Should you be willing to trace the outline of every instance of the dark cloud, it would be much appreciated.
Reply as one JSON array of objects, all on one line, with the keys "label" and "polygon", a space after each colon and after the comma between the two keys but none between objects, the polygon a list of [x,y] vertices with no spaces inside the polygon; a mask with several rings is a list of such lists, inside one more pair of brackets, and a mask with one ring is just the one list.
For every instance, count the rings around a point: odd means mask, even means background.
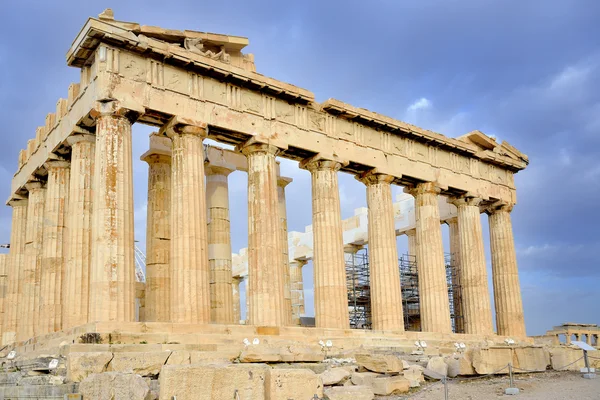
[{"label": "dark cloud", "polygon": [[[599,311],[589,309],[573,314],[569,303],[549,299],[561,293],[574,293],[580,302],[589,302],[596,296],[600,273],[597,262],[600,190],[600,75],[599,71],[600,3],[594,0],[523,1],[511,0],[422,0],[418,2],[375,1],[235,2],[151,1],[127,1],[115,6],[116,18],[165,27],[202,30],[249,36],[259,72],[313,90],[319,100],[333,97],[454,136],[478,129],[506,140],[530,156],[531,166],[516,176],[519,201],[513,215],[529,333],[539,333],[567,319],[598,323]],[[87,17],[103,11],[95,4],[73,1],[50,2],[23,1],[4,4],[0,33],[0,103],[3,145],[0,149],[0,199],[9,195],[9,181],[16,167],[18,152],[53,109],[59,97],[65,97],[68,84],[79,79],[77,70],[66,68],[64,54]],[[310,180],[306,171],[295,171],[294,163],[283,163],[281,168],[296,179],[288,190],[290,230],[303,230],[310,222]],[[247,222],[243,173],[230,178],[239,188],[232,194],[232,220],[237,224],[232,234],[235,249],[246,245]],[[344,215],[365,204],[364,188],[348,176],[341,181]],[[136,161],[136,223],[143,224],[145,166]],[[0,242],[8,241],[10,209],[0,209]],[[135,128],[134,151],[144,150],[148,129]],[[143,227],[137,226],[136,236],[143,241]]]}]

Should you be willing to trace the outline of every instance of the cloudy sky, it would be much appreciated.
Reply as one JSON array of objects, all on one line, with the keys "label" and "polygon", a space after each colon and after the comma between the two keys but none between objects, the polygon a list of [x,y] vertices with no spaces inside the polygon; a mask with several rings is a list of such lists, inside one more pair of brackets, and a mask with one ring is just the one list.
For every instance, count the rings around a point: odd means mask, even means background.
[{"label": "cloudy sky", "polygon": [[[485,0],[261,1],[131,1],[107,2],[23,0],[2,4],[3,22],[0,26],[0,112],[2,116],[0,158],[0,198],[7,199],[19,152],[43,122],[47,113],[54,111],[57,99],[66,97],[68,84],[79,80],[79,71],[66,66],[65,54],[87,17],[99,14],[104,7],[113,7],[117,19],[170,28],[215,32],[250,37],[248,52],[254,53],[258,72],[311,90],[320,102],[332,97],[454,137],[476,129],[507,141],[530,156],[530,166],[516,176],[519,203],[512,212],[528,334],[539,334],[562,322],[600,323],[600,220],[598,208],[600,194],[600,3],[595,0]],[[291,162],[282,162],[282,173],[295,179],[288,189],[289,230],[302,231],[310,222],[310,175]],[[246,176],[239,172],[231,175],[231,211],[234,250],[247,246]],[[142,161],[134,164],[136,236],[143,248],[147,170]],[[347,217],[366,203],[364,186],[343,173],[340,177],[343,217]],[[146,150],[149,127],[134,126],[134,161]],[[0,243],[10,241],[10,207],[1,207],[0,212]],[[312,273],[308,265],[305,278],[309,298]],[[399,238],[400,253],[405,251],[406,242]],[[487,220],[482,219],[487,242]]]}]

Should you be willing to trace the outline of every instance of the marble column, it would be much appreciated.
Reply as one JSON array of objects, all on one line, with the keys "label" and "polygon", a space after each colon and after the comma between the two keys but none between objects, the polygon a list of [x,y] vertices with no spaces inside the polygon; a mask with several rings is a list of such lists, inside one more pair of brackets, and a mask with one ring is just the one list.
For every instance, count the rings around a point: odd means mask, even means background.
[{"label": "marble column", "polygon": [[448,333],[452,332],[449,309],[448,289],[446,277],[444,254],[437,197],[441,191],[433,182],[418,183],[415,187],[405,190],[415,197],[416,235],[416,255],[418,274],[418,280],[420,300],[420,314],[422,331],[427,332]]},{"label": "marble column", "polygon": [[587,333],[586,336],[586,343],[591,346],[592,344],[592,335],[589,333]]},{"label": "marble column", "polygon": [[71,135],[67,140],[71,147],[71,168],[69,190],[69,210],[68,217],[66,264],[63,286],[64,290],[64,300],[62,305],[63,329],[67,329],[90,322],[89,315],[90,287],[89,287],[92,246],[93,198],[93,187],[96,139],[94,135],[83,134]]},{"label": "marble column", "polygon": [[368,173],[358,177],[366,186],[368,211],[369,265],[370,276],[372,328],[376,330],[397,331],[404,331],[404,326],[400,277],[398,263],[398,256],[394,220],[391,184],[394,180],[393,176],[375,173]]},{"label": "marble column", "polygon": [[[134,247],[134,216],[131,137],[131,121],[119,112],[102,112],[98,117],[96,123],[96,141],[93,190],[92,258],[90,269],[90,288],[89,321],[117,321],[122,322],[135,321],[135,270]],[[111,106],[107,104],[102,107]]]},{"label": "marble column", "polygon": [[228,168],[220,166],[205,165],[206,181],[206,200],[208,212],[208,257],[210,272],[211,321],[215,323],[230,324],[235,322],[232,283],[232,261],[229,204],[228,175],[234,171],[235,167]]},{"label": "marble column", "polygon": [[252,142],[243,146],[240,150],[247,156],[248,164],[248,276],[247,295],[249,299],[249,323],[253,325],[274,326],[283,326],[286,322],[284,291],[284,281],[282,263],[283,244],[281,240],[281,225],[277,189],[276,162],[275,157],[279,150],[275,146],[256,142]]},{"label": "marble column", "polygon": [[6,305],[7,285],[7,275],[10,263],[10,255],[5,253],[1,253],[0,256],[0,338],[4,332],[4,322],[6,309],[9,307]]},{"label": "marble column", "polygon": [[163,129],[172,140],[171,239],[170,262],[173,273],[171,283],[171,322],[206,324],[210,322],[210,272],[208,260],[207,216],[206,205],[203,140],[207,135],[206,125],[198,122],[189,124],[173,119]]},{"label": "marble column", "polygon": [[408,251],[409,261],[411,261],[415,262],[416,260],[416,229],[411,229],[406,231],[405,231],[408,241]]},{"label": "marble column", "polygon": [[311,172],[312,182],[313,247],[314,251],[313,265],[314,269],[314,299],[316,327],[321,328],[330,328],[349,329],[348,303],[342,226],[338,181],[337,173],[341,166],[339,162],[320,159],[308,159],[300,165]]},{"label": "marble column", "polygon": [[171,216],[171,155],[158,153],[151,148],[141,159],[148,163],[148,194],[146,232],[146,281],[144,297],[145,301],[145,320],[149,322],[169,322],[171,315],[171,280],[172,272],[170,268],[171,228],[170,220]]},{"label": "marble column", "polygon": [[305,314],[305,307],[303,287],[302,267],[306,265],[307,261],[301,260],[293,260],[289,262],[290,274],[290,285],[292,309],[292,325],[301,325],[299,318]]},{"label": "marble column", "polygon": [[464,333],[469,334],[489,335],[493,333],[490,294],[488,288],[488,282],[479,206],[482,200],[475,197],[461,197],[448,200],[457,207],[459,247],[461,256],[460,275],[464,323]]},{"label": "marble column", "polygon": [[240,277],[232,277],[232,294],[233,310],[233,314],[234,324],[240,324],[241,318],[241,311],[240,288],[240,284],[244,278]]},{"label": "marble column", "polygon": [[63,279],[65,272],[65,258],[66,250],[68,206],[69,200],[70,163],[66,161],[50,161],[45,164],[48,174],[47,188],[44,217],[41,269],[40,308],[39,328],[35,335],[51,333],[62,329],[62,311]]},{"label": "marble column", "polygon": [[16,342],[17,338],[18,326],[23,320],[18,313],[18,309],[22,299],[22,271],[24,264],[24,256],[27,219],[28,199],[13,199],[8,203],[12,208],[12,223],[11,227],[9,260],[7,260],[7,291],[5,301],[5,307],[2,334],[2,344],[5,345]]},{"label": "marble column", "polygon": [[27,222],[25,236],[24,259],[21,271],[22,293],[18,300],[19,304],[17,316],[18,320],[18,341],[22,341],[27,340],[35,335],[35,321],[39,321],[39,295],[41,272],[41,266],[43,235],[44,213],[46,194],[46,189],[45,184],[38,182],[30,182],[25,185],[29,193],[29,197],[27,213]]},{"label": "marble column", "polygon": [[292,179],[279,176],[277,180],[277,186],[279,210],[279,214],[281,222],[281,227],[282,259],[282,270],[284,281],[284,285],[285,325],[294,325],[292,321],[293,315],[291,289],[290,270],[289,257],[287,221],[286,199],[285,194],[285,187],[292,182]]},{"label": "marble column", "polygon": [[460,261],[461,263],[460,254],[459,229],[458,224],[458,218],[454,217],[446,221],[449,228],[450,249],[452,266],[454,267],[455,272],[452,277],[453,291],[454,323],[455,329],[455,333],[464,333],[464,323],[462,301],[462,294],[460,277],[461,275]]},{"label": "marble column", "polygon": [[513,205],[498,205],[488,209],[492,265],[492,273],[494,292],[497,331],[498,335],[521,337],[526,336],[521,293],[510,213]]},{"label": "marble column", "polygon": [[569,332],[567,332],[566,337],[566,344],[569,345],[570,345],[572,340],[571,333]]}]

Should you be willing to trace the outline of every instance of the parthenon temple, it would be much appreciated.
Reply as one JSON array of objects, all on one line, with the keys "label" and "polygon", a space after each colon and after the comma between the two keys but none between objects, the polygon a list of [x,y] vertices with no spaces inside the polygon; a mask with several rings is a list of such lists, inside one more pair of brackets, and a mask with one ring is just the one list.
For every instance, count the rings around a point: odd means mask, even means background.
[{"label": "parthenon temple", "polygon": [[[108,11],[86,22],[67,53],[68,66],[81,69],[81,81],[73,83],[20,153],[8,203],[13,212],[9,254],[2,256],[6,292],[1,329],[3,345],[22,349],[64,335],[121,331],[161,334],[226,332],[274,332],[283,337],[347,337],[360,342],[365,335],[350,330],[345,254],[367,246],[372,330],[367,334],[395,340],[417,338],[503,342],[506,337],[527,341],[510,213],[517,201],[514,174],[527,167],[528,157],[510,145],[476,130],[454,139],[332,98],[319,104],[311,91],[256,73],[253,55],[243,53],[247,38],[194,31],[171,30],[119,21]],[[148,164],[148,190],[145,287],[143,298],[136,300],[134,230],[132,126],[135,122],[156,127],[142,160]],[[396,236],[408,235],[409,251],[417,263],[420,323],[419,332],[408,332],[405,328]],[[230,233],[240,221],[230,220],[228,175],[234,171],[246,171],[248,198],[248,248],[233,254]],[[460,284],[461,333],[453,333],[441,224],[449,224],[451,250]],[[338,182],[339,173],[351,174],[366,187],[366,207],[347,220],[342,220]],[[312,218],[305,232],[287,232],[286,200],[290,195],[312,201]],[[299,327],[303,312],[302,265],[312,259],[314,270],[314,327]],[[312,193],[295,193],[293,182],[279,173],[278,158],[295,161],[311,175]],[[488,214],[493,289],[490,293],[480,214]],[[247,319],[242,321],[238,283],[247,278]],[[393,200],[393,185],[403,186],[404,194]],[[205,138],[230,146],[204,145]],[[496,306],[494,326],[491,295]]]}]

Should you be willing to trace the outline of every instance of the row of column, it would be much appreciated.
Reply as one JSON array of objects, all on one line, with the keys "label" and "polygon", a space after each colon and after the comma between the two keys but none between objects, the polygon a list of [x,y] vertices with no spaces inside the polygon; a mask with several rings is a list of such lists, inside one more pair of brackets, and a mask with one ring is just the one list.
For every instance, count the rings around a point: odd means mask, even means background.
[{"label": "row of column", "polygon": [[[124,112],[105,106],[97,116],[96,136],[77,135],[68,140],[73,147],[71,164],[61,161],[48,162],[48,183],[32,182],[27,185],[29,200],[13,200],[12,265],[23,266],[9,283],[9,302],[19,304],[5,315],[5,336],[21,339],[92,321],[134,321],[135,285],[131,135],[131,121]],[[226,170],[209,169],[205,186],[203,140],[207,134],[206,125],[174,118],[161,129],[171,140],[171,158],[152,153],[145,159],[149,164],[147,320],[187,323],[232,322],[238,317],[232,288],[230,230]],[[284,192],[285,182],[278,181],[276,166],[277,146],[252,140],[238,147],[248,160],[248,284],[249,324],[273,326],[291,325],[301,313],[300,265],[288,265]],[[316,156],[300,164],[311,173],[314,245],[315,315],[317,328],[347,328],[349,324],[341,214],[337,174],[342,162]],[[357,177],[367,186],[373,329],[404,330],[391,190],[392,177],[374,171]],[[431,182],[418,184],[408,190],[415,198],[416,220],[415,248],[419,271],[422,330],[436,332],[451,332],[444,259],[437,204],[438,188]],[[457,205],[465,329],[466,333],[491,333],[491,314],[477,198],[455,199]],[[509,208],[501,205],[490,212],[490,229],[499,334],[525,335]]]}]

